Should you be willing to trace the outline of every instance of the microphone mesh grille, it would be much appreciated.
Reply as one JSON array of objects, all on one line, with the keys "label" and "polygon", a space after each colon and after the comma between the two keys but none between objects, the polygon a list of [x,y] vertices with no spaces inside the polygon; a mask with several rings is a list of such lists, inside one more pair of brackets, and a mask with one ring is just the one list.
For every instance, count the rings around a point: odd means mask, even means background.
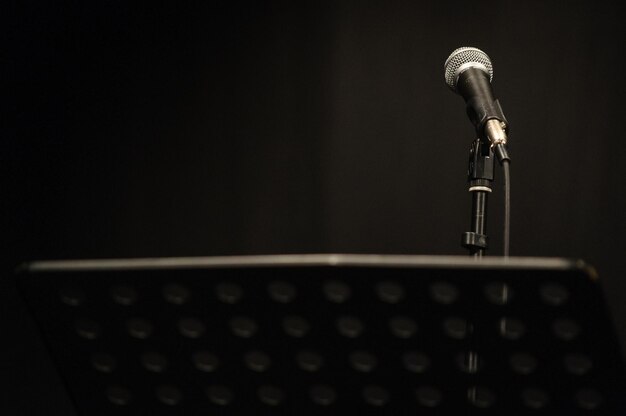
[{"label": "microphone mesh grille", "polygon": [[455,92],[459,73],[458,72],[463,65],[474,63],[485,67],[491,81],[493,77],[493,70],[490,58],[486,53],[479,49],[472,47],[462,47],[454,50],[447,59],[444,64],[446,84]]}]

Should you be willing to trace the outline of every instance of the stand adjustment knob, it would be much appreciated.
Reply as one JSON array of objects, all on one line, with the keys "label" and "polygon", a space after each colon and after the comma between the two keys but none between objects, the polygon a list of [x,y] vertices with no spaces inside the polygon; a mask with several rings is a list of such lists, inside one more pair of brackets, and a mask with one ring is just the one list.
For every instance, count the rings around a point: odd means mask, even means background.
[{"label": "stand adjustment knob", "polygon": [[486,235],[480,234],[473,232],[466,232],[462,234],[462,238],[461,243],[463,247],[470,249],[474,248],[477,249],[486,249],[488,246],[488,239]]}]

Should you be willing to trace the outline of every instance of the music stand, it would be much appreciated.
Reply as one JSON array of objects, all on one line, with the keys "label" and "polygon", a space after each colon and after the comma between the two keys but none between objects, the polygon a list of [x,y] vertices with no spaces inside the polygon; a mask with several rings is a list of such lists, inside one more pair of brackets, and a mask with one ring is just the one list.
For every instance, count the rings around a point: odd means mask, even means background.
[{"label": "music stand", "polygon": [[48,261],[28,263],[17,275],[18,286],[43,335],[46,344],[80,415],[341,415],[447,415],[624,414],[626,390],[620,350],[595,272],[581,261],[529,258],[485,258],[478,261],[467,257],[344,255],[267,256],[112,260]]}]

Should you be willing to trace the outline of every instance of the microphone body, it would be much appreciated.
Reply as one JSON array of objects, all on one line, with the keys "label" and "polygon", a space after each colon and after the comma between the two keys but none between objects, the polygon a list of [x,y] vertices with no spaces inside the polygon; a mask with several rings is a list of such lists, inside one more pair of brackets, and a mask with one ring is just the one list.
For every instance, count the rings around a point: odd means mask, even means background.
[{"label": "microphone body", "polygon": [[505,147],[507,140],[508,123],[505,117],[499,102],[494,96],[491,84],[493,69],[490,59],[487,54],[479,49],[471,47],[462,47],[453,51],[444,64],[446,83],[454,92],[462,96],[466,103],[466,112],[476,131],[478,138],[489,141],[495,150],[499,160],[509,159]]},{"label": "microphone body", "polygon": [[[457,91],[464,99],[466,103],[466,111],[470,120],[475,127],[477,133],[480,138],[488,139],[493,143],[492,137],[488,137],[490,132],[493,128],[488,129],[487,125],[489,121],[496,120],[505,131],[507,122],[499,102],[494,96],[488,76],[483,70],[475,67],[470,67],[459,74],[456,86]],[[490,123],[491,127],[495,123]]]}]

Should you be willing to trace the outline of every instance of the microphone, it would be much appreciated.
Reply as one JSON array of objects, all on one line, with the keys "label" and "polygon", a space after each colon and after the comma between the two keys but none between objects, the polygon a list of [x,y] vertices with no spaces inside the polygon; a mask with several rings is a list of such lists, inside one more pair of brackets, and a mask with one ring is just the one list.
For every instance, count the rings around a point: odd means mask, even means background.
[{"label": "microphone", "polygon": [[462,96],[466,103],[466,111],[480,139],[488,140],[494,149],[499,160],[509,159],[504,146],[507,142],[508,123],[504,115],[499,102],[494,96],[491,85],[491,81],[493,77],[493,68],[489,56],[481,50],[473,47],[461,47],[453,51],[444,63],[446,84],[456,93]]}]

